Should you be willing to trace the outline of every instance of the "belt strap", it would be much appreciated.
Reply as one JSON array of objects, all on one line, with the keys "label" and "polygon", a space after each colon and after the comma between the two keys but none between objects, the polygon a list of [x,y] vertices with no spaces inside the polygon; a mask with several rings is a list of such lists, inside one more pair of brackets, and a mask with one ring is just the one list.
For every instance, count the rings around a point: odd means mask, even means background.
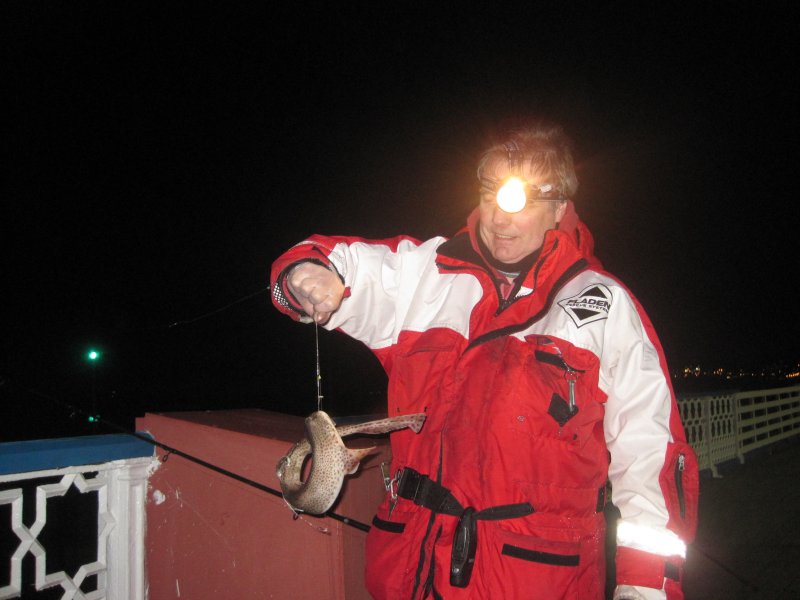
[{"label": "belt strap", "polygon": [[398,496],[409,500],[434,512],[457,516],[461,515],[463,508],[449,490],[432,480],[426,475],[421,474],[412,468],[406,467],[402,472],[399,479],[397,491]]},{"label": "belt strap", "polygon": [[[407,466],[400,475],[397,491],[398,496],[409,500],[434,512],[461,517],[465,509],[447,488],[432,480],[426,475],[420,473]],[[534,512],[533,506],[528,502],[495,506],[474,512],[473,518],[483,520],[502,520],[526,516]]]},{"label": "belt strap", "polygon": [[477,547],[477,520],[501,520],[522,517],[534,512],[533,506],[529,502],[496,506],[477,511],[471,507],[464,508],[448,489],[413,469],[406,467],[400,475],[397,488],[397,496],[407,499],[436,513],[440,513],[459,517],[454,534],[454,538],[451,553],[450,584],[455,587],[463,588],[469,585]]}]

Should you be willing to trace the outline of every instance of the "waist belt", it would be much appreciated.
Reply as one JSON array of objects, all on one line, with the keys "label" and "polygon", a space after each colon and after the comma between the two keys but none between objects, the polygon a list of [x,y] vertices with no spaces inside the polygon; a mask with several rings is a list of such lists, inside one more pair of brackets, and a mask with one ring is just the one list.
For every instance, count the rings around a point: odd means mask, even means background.
[{"label": "waist belt", "polygon": [[534,512],[533,506],[528,502],[495,506],[478,511],[471,507],[464,508],[448,489],[413,469],[406,467],[400,475],[397,488],[397,496],[407,499],[436,513],[446,514],[459,517],[452,546],[450,576],[450,584],[455,587],[466,587],[470,580],[477,544],[477,520],[502,520],[526,516]]}]

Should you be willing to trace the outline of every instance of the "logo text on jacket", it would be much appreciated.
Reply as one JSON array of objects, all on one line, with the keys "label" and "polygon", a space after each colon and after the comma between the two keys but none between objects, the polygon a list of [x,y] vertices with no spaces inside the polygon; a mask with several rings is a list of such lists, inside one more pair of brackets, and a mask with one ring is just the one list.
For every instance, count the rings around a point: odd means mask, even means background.
[{"label": "logo text on jacket", "polygon": [[562,307],[578,327],[607,318],[612,302],[612,296],[610,290],[603,284],[592,284],[576,295],[558,301],[558,305]]}]

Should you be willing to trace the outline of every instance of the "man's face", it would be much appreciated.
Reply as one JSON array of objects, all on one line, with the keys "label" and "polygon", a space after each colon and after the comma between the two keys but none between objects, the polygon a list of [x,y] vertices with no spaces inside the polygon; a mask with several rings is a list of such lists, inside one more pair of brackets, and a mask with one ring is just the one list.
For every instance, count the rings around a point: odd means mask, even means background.
[{"label": "man's face", "polygon": [[[516,263],[541,247],[547,230],[553,229],[561,219],[566,208],[566,203],[538,202],[529,202],[520,212],[514,213],[505,212],[496,204],[496,192],[489,192],[482,188],[480,206],[479,235],[495,259],[508,264]],[[502,181],[509,175],[507,161],[501,159],[485,164],[484,174],[498,181]]]}]

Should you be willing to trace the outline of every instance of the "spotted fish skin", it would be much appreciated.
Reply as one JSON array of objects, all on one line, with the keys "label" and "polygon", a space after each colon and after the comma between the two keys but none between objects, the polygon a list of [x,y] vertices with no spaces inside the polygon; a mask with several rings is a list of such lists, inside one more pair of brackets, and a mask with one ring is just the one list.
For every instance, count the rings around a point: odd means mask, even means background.
[{"label": "spotted fish skin", "polygon": [[[422,413],[388,418],[364,423],[337,427],[328,414],[318,410],[305,419],[306,436],[291,448],[277,463],[276,470],[284,498],[295,511],[313,514],[324,514],[335,501],[339,494],[346,474],[356,473],[361,460],[376,448],[348,449],[340,438],[358,433],[371,434],[380,434],[408,427],[418,433],[423,425],[426,415]],[[313,458],[310,472],[306,482],[301,481],[303,463],[310,453]]]}]

